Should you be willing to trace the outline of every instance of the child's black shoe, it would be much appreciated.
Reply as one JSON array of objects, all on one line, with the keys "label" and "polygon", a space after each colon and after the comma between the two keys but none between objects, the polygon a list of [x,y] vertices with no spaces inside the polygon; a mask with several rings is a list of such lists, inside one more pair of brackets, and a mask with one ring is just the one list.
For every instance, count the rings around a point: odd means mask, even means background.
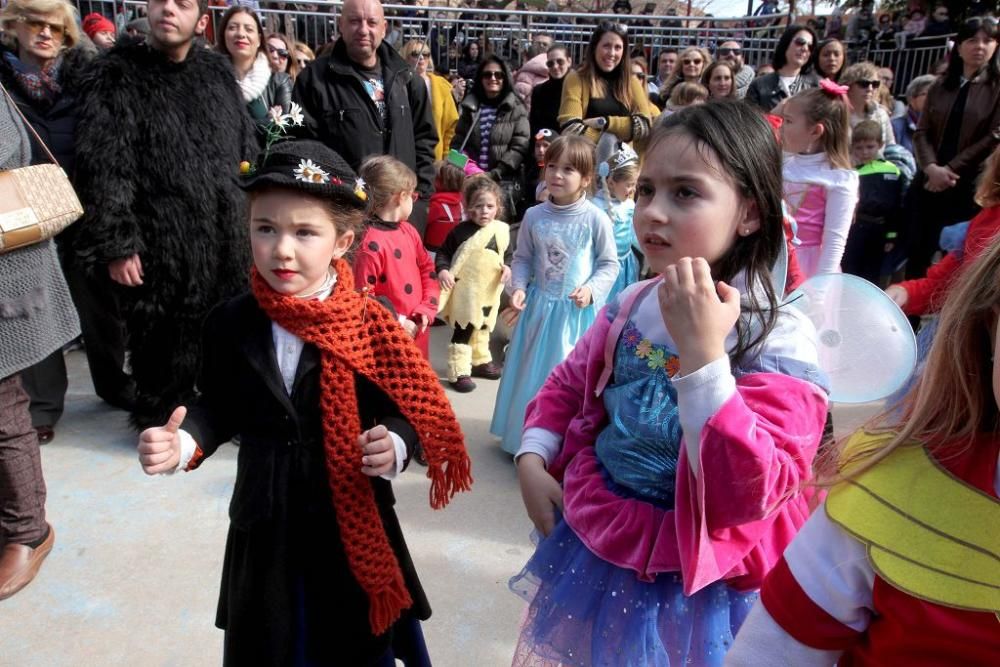
[{"label": "child's black shoe", "polygon": [[468,393],[472,391],[476,388],[476,385],[469,376],[461,376],[455,381],[449,383],[455,391],[462,393]]},{"label": "child's black shoe", "polygon": [[472,366],[472,376],[475,377],[493,380],[500,379],[502,368],[491,361],[487,363]]}]

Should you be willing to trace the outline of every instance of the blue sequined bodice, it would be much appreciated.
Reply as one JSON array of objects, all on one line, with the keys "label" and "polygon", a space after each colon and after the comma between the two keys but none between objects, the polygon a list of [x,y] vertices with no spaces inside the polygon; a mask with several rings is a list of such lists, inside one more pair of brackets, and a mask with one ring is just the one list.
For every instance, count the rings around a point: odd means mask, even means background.
[{"label": "blue sequined bodice", "polygon": [[616,347],[614,361],[614,380],[603,391],[603,401],[610,421],[597,438],[596,453],[609,475],[613,486],[626,495],[635,495],[667,509],[673,509],[676,470],[682,433],[678,414],[677,395],[670,379],[680,369],[676,354],[666,346],[651,344],[630,319],[626,324]]}]

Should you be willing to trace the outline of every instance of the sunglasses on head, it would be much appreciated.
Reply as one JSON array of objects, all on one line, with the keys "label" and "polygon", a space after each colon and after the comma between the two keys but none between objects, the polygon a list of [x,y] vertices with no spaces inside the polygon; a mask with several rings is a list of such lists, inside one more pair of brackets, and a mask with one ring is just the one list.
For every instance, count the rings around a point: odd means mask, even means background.
[{"label": "sunglasses on head", "polygon": [[860,87],[865,88],[877,89],[882,83],[878,80],[873,80],[861,79],[853,82]]},{"label": "sunglasses on head", "polygon": [[796,37],[793,41],[794,44],[798,46],[804,46],[811,49],[813,45],[812,41],[806,38],[802,37]]},{"label": "sunglasses on head", "polygon": [[422,58],[420,57],[426,58],[430,58],[431,54],[430,50],[424,50],[422,51],[413,51],[409,53],[409,57],[417,59]]},{"label": "sunglasses on head", "polygon": [[686,59],[682,59],[682,65],[701,65],[703,61],[702,59],[684,58]]},{"label": "sunglasses on head", "polygon": [[566,64],[567,60],[563,58],[557,58],[546,61],[546,66],[550,68],[556,65],[562,66]]},{"label": "sunglasses on head", "polygon": [[501,71],[484,71],[481,75],[482,80],[494,80],[501,81],[505,78]]},{"label": "sunglasses on head", "polygon": [[268,45],[267,49],[269,53],[276,54],[281,58],[287,58],[289,54],[288,50]]},{"label": "sunglasses on head", "polygon": [[733,55],[737,56],[741,55],[741,48],[721,47],[717,50],[717,54],[722,57]]},{"label": "sunglasses on head", "polygon": [[42,32],[47,25],[52,36],[57,37],[63,36],[65,32],[65,27],[63,23],[56,24],[37,18],[20,16],[17,20],[27,26],[31,32],[38,34]]},{"label": "sunglasses on head", "polygon": [[624,24],[605,20],[599,23],[598,26],[599,30],[603,32],[613,32],[621,36],[627,35],[628,31],[628,26]]}]

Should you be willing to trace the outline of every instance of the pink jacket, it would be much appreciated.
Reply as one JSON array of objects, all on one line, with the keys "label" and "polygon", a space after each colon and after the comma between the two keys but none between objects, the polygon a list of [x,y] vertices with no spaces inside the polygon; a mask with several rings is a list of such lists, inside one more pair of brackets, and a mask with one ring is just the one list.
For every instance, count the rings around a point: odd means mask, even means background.
[{"label": "pink jacket", "polygon": [[675,509],[670,512],[640,500],[623,498],[609,491],[600,472],[593,444],[608,420],[599,391],[606,362],[606,342],[618,340],[613,328],[627,312],[622,312],[613,326],[605,308],[565,361],[554,369],[534,400],[527,406],[525,429],[536,427],[564,435],[561,452],[549,470],[564,485],[564,518],[590,550],[607,561],[636,572],[639,578],[650,582],[658,573],[680,571],[687,596],[720,579],[739,590],[755,590],[809,515],[809,495],[800,489],[808,479],[827,415],[827,395],[816,385],[784,374],[762,372],[744,375],[737,380],[737,391],[705,425],[701,432],[698,476],[688,466],[686,448],[681,446],[677,471]]},{"label": "pink jacket", "polygon": [[527,61],[515,74],[513,87],[516,93],[528,111],[530,111],[531,99],[531,94],[534,87],[549,79],[548,70],[546,65],[547,55],[543,53],[536,56]]}]

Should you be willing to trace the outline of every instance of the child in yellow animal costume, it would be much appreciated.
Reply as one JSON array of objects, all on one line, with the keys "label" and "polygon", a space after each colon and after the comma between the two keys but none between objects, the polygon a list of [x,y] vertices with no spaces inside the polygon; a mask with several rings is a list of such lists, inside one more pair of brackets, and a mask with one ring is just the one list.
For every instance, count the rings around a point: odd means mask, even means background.
[{"label": "child in yellow animal costume", "polygon": [[495,182],[485,175],[468,179],[462,189],[466,218],[450,232],[435,256],[435,266],[441,286],[439,314],[454,330],[448,354],[448,379],[454,390],[465,393],[476,389],[471,376],[498,380],[501,370],[493,361],[489,348],[490,334],[495,326],[503,287],[510,279],[509,257],[510,234],[508,225],[497,219],[501,214],[502,191]]}]

